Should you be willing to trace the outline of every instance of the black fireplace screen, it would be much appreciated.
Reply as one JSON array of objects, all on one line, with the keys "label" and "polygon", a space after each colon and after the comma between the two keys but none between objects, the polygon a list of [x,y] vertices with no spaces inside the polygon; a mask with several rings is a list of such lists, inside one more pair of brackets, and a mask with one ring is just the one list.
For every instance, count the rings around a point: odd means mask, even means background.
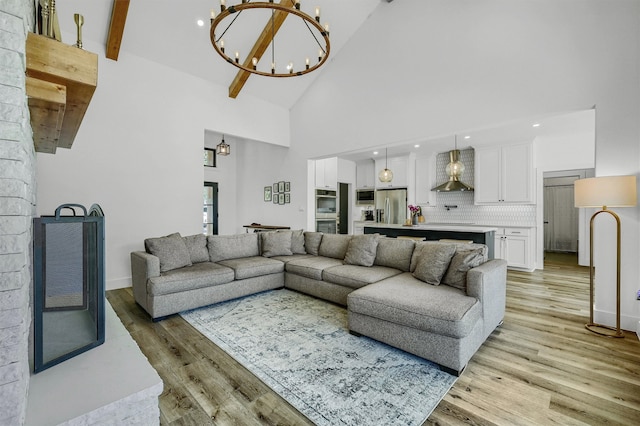
[{"label": "black fireplace screen", "polygon": [[[66,204],[57,208],[54,216],[45,216],[34,219],[34,372],[39,372],[99,345],[104,343],[104,300],[104,217],[101,207],[95,204],[91,207],[88,214],[86,208],[77,204]],[[62,216],[61,213],[65,208],[73,212],[73,216]],[[83,216],[76,216],[76,209],[82,210]]]}]

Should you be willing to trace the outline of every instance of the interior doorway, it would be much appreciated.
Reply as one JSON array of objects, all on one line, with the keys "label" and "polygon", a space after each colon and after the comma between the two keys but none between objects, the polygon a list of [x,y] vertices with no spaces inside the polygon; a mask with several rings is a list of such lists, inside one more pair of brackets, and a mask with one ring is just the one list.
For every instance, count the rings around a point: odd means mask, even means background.
[{"label": "interior doorway", "polygon": [[218,235],[218,182],[204,182],[203,201],[203,233],[206,235]]},{"label": "interior doorway", "polygon": [[350,218],[349,209],[350,204],[349,201],[349,184],[345,183],[339,183],[338,199],[338,227],[337,234],[348,234],[349,216]]}]

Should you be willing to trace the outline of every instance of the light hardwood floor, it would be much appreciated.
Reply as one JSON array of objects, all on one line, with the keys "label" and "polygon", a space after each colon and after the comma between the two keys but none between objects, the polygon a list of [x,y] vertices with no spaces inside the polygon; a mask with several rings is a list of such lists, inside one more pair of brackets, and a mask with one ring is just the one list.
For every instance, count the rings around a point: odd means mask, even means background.
[{"label": "light hardwood floor", "polygon": [[[469,424],[534,425],[612,424],[640,425],[640,343],[634,333],[626,333],[624,340],[596,336],[583,328],[588,315],[588,269],[549,262],[543,271],[529,273],[508,271],[507,308],[504,324],[495,331],[474,356],[461,376],[425,423],[443,425]],[[160,397],[161,425],[304,425],[312,423],[178,316],[154,324],[135,303],[130,288],[107,292],[107,297],[122,321],[164,381],[166,387]]]}]

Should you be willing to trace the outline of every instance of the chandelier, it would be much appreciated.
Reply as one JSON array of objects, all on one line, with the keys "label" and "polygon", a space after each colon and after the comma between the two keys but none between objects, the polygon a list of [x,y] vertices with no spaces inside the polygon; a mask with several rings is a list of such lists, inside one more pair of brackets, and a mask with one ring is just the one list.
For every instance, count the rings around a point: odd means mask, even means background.
[{"label": "chandelier", "polygon": [[[281,0],[279,4],[272,1],[254,1],[244,0],[239,4],[226,7],[226,0],[220,0],[220,13],[216,14],[215,10],[211,10],[211,18],[210,37],[212,45],[218,54],[227,62],[240,70],[235,78],[242,80],[239,84],[238,93],[250,74],[272,77],[291,77],[304,75],[317,69],[326,62],[330,52],[329,29],[328,24],[320,25],[320,8],[315,7],[315,19],[300,10],[300,0]],[[291,16],[298,19],[300,24],[305,26],[310,34],[308,44],[315,47],[302,56],[294,58],[286,58],[284,67],[280,57],[276,63],[276,44],[280,47],[280,42],[276,43],[276,36],[286,19]],[[266,10],[271,13],[268,20],[250,51],[240,53],[233,39],[225,40],[224,36],[235,32],[238,39],[238,29],[230,30],[235,23],[235,28],[242,25],[242,20],[238,21],[243,11],[254,11],[259,9]],[[247,24],[247,28],[239,32],[243,35],[247,34],[255,28]],[[267,50],[270,50],[270,61],[261,61]],[[235,97],[231,90],[236,82],[235,79],[230,90],[230,96]],[[226,52],[233,52],[231,56]]]}]

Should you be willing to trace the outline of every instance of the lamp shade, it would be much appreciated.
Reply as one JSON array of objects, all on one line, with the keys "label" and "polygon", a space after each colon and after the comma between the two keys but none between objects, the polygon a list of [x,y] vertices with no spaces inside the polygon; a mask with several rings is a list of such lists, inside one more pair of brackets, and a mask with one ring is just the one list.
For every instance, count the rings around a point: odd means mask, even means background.
[{"label": "lamp shade", "polygon": [[636,176],[632,175],[630,176],[611,176],[588,178],[575,181],[574,186],[574,197],[575,207],[594,207],[598,208],[605,207],[631,207],[637,204]]}]

